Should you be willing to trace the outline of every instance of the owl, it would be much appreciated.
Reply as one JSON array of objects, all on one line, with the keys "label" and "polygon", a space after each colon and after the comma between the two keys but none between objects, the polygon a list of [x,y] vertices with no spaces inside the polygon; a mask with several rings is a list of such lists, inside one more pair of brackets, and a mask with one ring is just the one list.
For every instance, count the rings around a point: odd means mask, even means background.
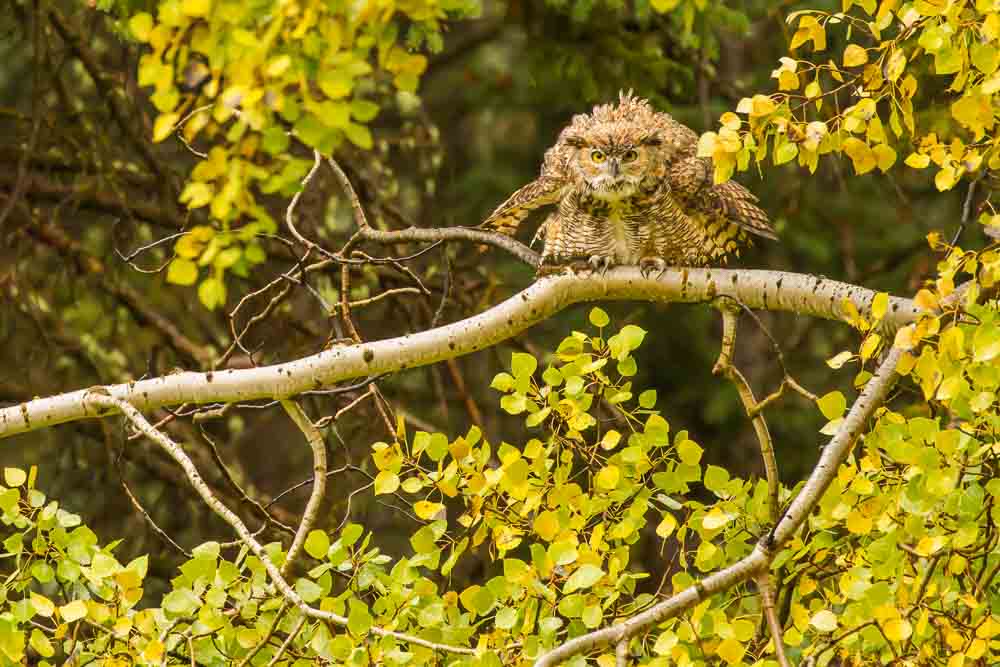
[{"label": "owl", "polygon": [[491,214],[482,227],[513,236],[522,220],[534,209],[547,205],[556,205],[534,238],[544,238],[542,268],[582,261],[601,271],[615,265],[639,265],[644,273],[663,270],[667,265],[698,266],[726,262],[729,256],[738,255],[740,247],[750,245],[752,236],[776,239],[765,212],[756,205],[757,198],[737,182],[714,183],[712,160],[697,156],[698,134],[665,113],[655,111],[648,102],[628,92],[621,92],[618,104],[597,105],[590,114],[577,114],[546,153],[539,178],[516,191]]}]

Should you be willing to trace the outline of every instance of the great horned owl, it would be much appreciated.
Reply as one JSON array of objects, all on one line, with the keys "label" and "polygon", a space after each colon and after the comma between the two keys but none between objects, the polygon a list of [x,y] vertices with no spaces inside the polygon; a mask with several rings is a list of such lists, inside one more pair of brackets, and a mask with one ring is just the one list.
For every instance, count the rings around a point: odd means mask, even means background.
[{"label": "great horned owl", "polygon": [[544,237],[543,265],[586,259],[592,267],[604,269],[615,264],[639,264],[645,273],[671,265],[702,266],[738,254],[740,245],[750,245],[750,234],[776,239],[765,212],[756,205],[757,198],[741,185],[731,181],[715,185],[711,159],[697,157],[698,134],[665,113],[655,112],[646,100],[635,97],[630,91],[621,93],[618,104],[597,105],[590,114],[576,115],[559,136],[557,143],[546,152],[539,178],[516,191],[483,223],[483,227],[513,236],[522,220],[534,209],[550,204],[559,205],[535,235]]}]

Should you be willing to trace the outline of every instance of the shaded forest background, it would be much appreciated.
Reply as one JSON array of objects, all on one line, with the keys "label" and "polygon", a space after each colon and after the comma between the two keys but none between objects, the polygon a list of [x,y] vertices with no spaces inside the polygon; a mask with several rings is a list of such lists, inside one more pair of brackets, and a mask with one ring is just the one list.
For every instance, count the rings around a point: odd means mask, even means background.
[{"label": "shaded forest background", "polygon": [[[316,352],[346,335],[339,317],[327,308],[338,301],[339,268],[331,268],[289,288],[273,310],[245,336],[246,349],[224,358],[234,330],[263,309],[273,292],[228,317],[241,298],[273,280],[297,262],[281,231],[261,241],[268,259],[240,276],[229,274],[226,306],[209,312],[190,288],[167,283],[163,269],[172,257],[172,243],[148,245],[208,220],[177,202],[184,180],[208,144],[186,146],[175,137],[154,145],[150,140],[155,113],[135,74],[142,47],[125,36],[119,5],[7,0],[0,15],[0,305],[0,406],[67,390],[172,372],[273,363]],[[796,3],[684,3],[668,14],[654,14],[646,1],[484,2],[480,18],[450,23],[431,53],[416,96],[374,81],[371,93],[383,108],[373,123],[374,151],[338,150],[374,223],[387,229],[478,224],[506,195],[535,176],[544,152],[570,117],[631,88],[701,133],[746,95],[772,88],[771,75],[792,37],[784,18]],[[818,274],[905,296],[913,293],[937,261],[925,239],[934,230],[950,239],[958,230],[964,189],[938,194],[930,174],[901,169],[861,180],[843,157],[824,160],[814,176],[792,164],[737,176],[760,197],[782,239],[747,252],[736,264]],[[127,536],[118,554],[162,553],[150,578],[170,576],[171,549],[137,507],[184,548],[225,534],[194,497],[178,469],[147,442],[123,442],[120,424],[81,422],[19,436],[5,443],[0,464],[37,464],[42,487],[96,530],[102,541]],[[571,329],[585,327],[587,307],[579,305],[499,347],[461,359],[378,379],[379,398],[365,397],[336,420],[330,469],[353,463],[332,485],[321,526],[337,526],[346,515],[374,530],[392,551],[398,512],[367,493],[348,495],[368,482],[370,443],[388,438],[398,416],[417,429],[457,434],[478,423],[491,442],[523,443],[528,436],[520,418],[503,414],[489,380],[508,365],[511,351],[543,353]],[[637,385],[657,389],[666,418],[706,446],[705,462],[723,464],[735,475],[761,474],[752,431],[733,388],[710,375],[719,344],[718,318],[710,308],[621,303],[608,308],[616,325],[640,323],[651,335],[640,353]],[[532,282],[532,270],[499,252],[452,242],[405,263],[427,289],[415,291],[412,277],[388,262],[354,272],[350,300],[362,301],[396,287],[409,290],[351,309],[362,338],[370,341],[422,330],[482,311]],[[308,494],[309,452],[279,408],[265,405],[235,409],[198,423],[155,414],[186,447],[222,497],[249,517],[257,511],[234,490],[217,462],[278,521],[294,526]],[[857,335],[837,323],[765,313],[759,317],[781,347],[788,370],[817,395],[838,388],[823,360],[857,345]],[[793,396],[769,415],[784,482],[793,484],[816,460],[815,431],[826,421],[807,401]],[[299,205],[302,232],[333,249],[354,232],[346,203],[329,172],[321,172]],[[742,330],[737,361],[759,393],[775,387],[783,375],[768,337],[751,325]],[[307,400],[312,414],[333,415],[368,392],[368,386]],[[262,199],[273,220],[282,221],[289,198],[278,192]],[[413,254],[419,247],[361,246],[371,256]],[[968,249],[983,246],[980,229],[968,229],[963,240]],[[809,7],[835,9],[840,3],[809,2]]]}]

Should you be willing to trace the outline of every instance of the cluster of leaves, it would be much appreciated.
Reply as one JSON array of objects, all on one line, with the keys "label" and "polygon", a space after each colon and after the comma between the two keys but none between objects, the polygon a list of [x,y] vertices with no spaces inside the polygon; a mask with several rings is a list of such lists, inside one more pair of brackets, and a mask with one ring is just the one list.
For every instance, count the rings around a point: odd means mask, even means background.
[{"label": "cluster of leaves", "polygon": [[[420,105],[414,93],[428,60],[419,48],[441,49],[444,20],[479,15],[478,0],[421,0],[390,5],[292,2],[245,3],[228,0],[163,0],[154,15],[142,12],[127,21],[132,35],[150,48],[141,58],[138,73],[139,85],[153,88],[150,99],[159,113],[153,125],[153,141],[162,141],[178,130],[188,146],[199,139],[212,145],[192,172],[179,200],[193,210],[206,208],[214,225],[201,227],[195,243],[179,243],[168,280],[186,286],[199,281],[200,267],[208,269],[198,292],[204,305],[212,309],[226,300],[224,277],[228,269],[239,273],[263,259],[260,247],[252,241],[255,234],[274,233],[274,222],[260,202],[260,196],[275,193],[286,196],[297,190],[312,161],[293,155],[292,139],[327,155],[346,141],[366,151],[374,146],[369,124],[386,104],[405,111]],[[230,233],[238,225],[241,234]]]},{"label": "cluster of leaves", "polygon": [[[634,389],[635,356],[646,332],[631,324],[608,336],[609,317],[597,307],[589,315],[596,333],[574,332],[564,339],[543,369],[531,354],[514,353],[510,370],[493,378],[503,408],[538,433],[520,447],[504,442],[493,448],[476,427],[456,438],[398,427],[395,440],[372,445],[373,494],[391,496],[410,507],[419,524],[409,541],[413,554],[396,558],[382,552],[361,525],[310,533],[303,548],[311,561],[292,585],[307,605],[348,618],[346,628],[305,616],[278,592],[260,559],[246,549],[204,543],[182,567],[159,606],[140,609],[147,559],[122,566],[84,525],[34,488],[33,474],[7,468],[0,498],[8,573],[0,615],[0,653],[7,661],[73,655],[107,660],[126,655],[138,663],[309,664],[320,658],[339,664],[526,664],[561,641],[635,614],[665,596],[691,586],[697,577],[745,557],[768,528],[767,484],[734,478],[724,468],[701,464],[702,449],[684,430],[673,434],[656,408],[656,392]],[[843,466],[812,518],[773,561],[785,642],[794,658],[879,664],[896,659],[962,664],[1000,660],[1000,600],[994,580],[1000,568],[996,432],[1000,426],[1000,313],[995,302],[976,306],[977,289],[997,283],[1000,252],[964,253],[956,249],[940,264],[940,279],[920,297],[929,310],[943,302],[961,271],[977,277],[961,303],[928,314],[896,335],[896,344],[920,352],[904,353],[899,372],[913,378],[924,399],[901,410],[883,408],[861,447]],[[631,641],[629,653],[656,667],[716,660],[728,665],[773,665],[773,643],[760,629],[760,605],[754,591],[741,586],[703,601],[683,618],[672,619]],[[876,359],[886,299],[876,298],[861,355],[836,355],[832,367],[860,360],[859,386],[871,376],[863,367]],[[462,590],[447,590],[461,556],[487,549],[496,571]],[[645,564],[633,561],[634,548],[651,539],[662,541],[670,562],[669,581],[651,582]],[[370,632],[375,625],[450,646],[475,647],[476,655],[450,654]],[[838,391],[820,398],[819,408],[835,427],[848,402]],[[279,566],[286,557],[279,544],[270,544],[266,556]],[[603,667],[617,664],[610,648],[593,657]]]},{"label": "cluster of leaves", "polygon": [[[939,278],[930,289],[921,290],[918,300],[927,310],[920,321],[897,332],[894,344],[910,351],[904,353],[897,370],[911,379],[924,399],[898,410],[882,408],[862,447],[841,468],[804,533],[796,537],[773,563],[785,582],[786,596],[783,604],[792,623],[785,633],[786,643],[820,664],[838,657],[843,663],[884,664],[898,660],[950,665],[995,664],[1000,657],[1000,595],[995,579],[1000,567],[997,524],[1000,519],[997,434],[1000,418],[997,394],[1000,384],[1000,314],[996,300],[976,305],[979,289],[996,285],[1000,255],[995,250],[973,255],[954,248],[939,266]],[[834,392],[820,401],[825,415],[838,420],[847,401]],[[954,300],[954,282],[961,271],[974,276],[960,300]],[[873,356],[847,354],[830,360],[837,368],[851,358],[869,362]],[[867,340],[877,340],[877,320]]]},{"label": "cluster of leaves", "polygon": [[[910,3],[843,0],[843,11],[834,13],[810,9],[789,14],[788,21],[798,23],[790,44],[792,51],[810,46],[814,54],[828,52],[828,30],[847,43],[842,52],[825,60],[785,57],[771,75],[778,81],[778,93],[743,98],[735,111],[722,115],[720,131],[705,134],[700,145],[700,154],[715,158],[717,180],[727,180],[735,169],[746,170],[752,158],[760,163],[770,155],[774,165],[797,160],[814,172],[821,154],[847,154],[857,174],[889,169],[908,145],[914,148],[905,161],[911,168],[922,169],[933,163],[938,169],[935,180],[938,190],[950,190],[964,175],[1000,166],[1000,141],[994,115],[995,95],[1000,89],[1000,15],[992,3],[940,2],[919,1]],[[915,117],[913,101],[919,94],[932,95],[943,89],[951,96],[948,104],[926,110],[923,120]]]},{"label": "cluster of leaves", "polygon": [[[519,447],[503,442],[494,450],[477,429],[450,442],[445,435],[417,432],[410,443],[404,438],[374,445],[375,493],[409,494],[415,515],[442,527],[437,539],[451,547],[440,573],[448,575],[461,553],[485,544],[495,560],[502,560],[503,573],[459,592],[459,599],[468,612],[487,621],[480,628],[480,641],[500,652],[508,647],[505,664],[525,664],[558,642],[639,612],[657,600],[655,593],[674,593],[692,584],[697,573],[708,572],[749,553],[768,518],[766,484],[731,478],[722,467],[701,465],[702,448],[683,430],[670,437],[669,425],[655,408],[656,391],[635,392],[631,380],[637,370],[634,354],[646,333],[632,324],[610,336],[603,334],[610,318],[598,307],[589,316],[598,333],[574,332],[560,343],[552,361],[540,374],[538,360],[530,354],[514,353],[510,372],[497,374],[492,386],[502,392],[501,407],[510,414],[524,414],[526,425],[540,434]],[[719,657],[728,664],[740,664],[746,654],[765,650],[755,628],[756,603],[736,592],[698,607],[694,623],[670,622],[631,648],[658,666]],[[650,574],[631,560],[632,547],[647,539],[670,540],[677,567],[671,583],[643,591],[640,587]],[[616,665],[611,651],[597,657],[599,665]],[[449,511],[459,516],[448,522]],[[585,664],[582,657],[569,664]]]}]

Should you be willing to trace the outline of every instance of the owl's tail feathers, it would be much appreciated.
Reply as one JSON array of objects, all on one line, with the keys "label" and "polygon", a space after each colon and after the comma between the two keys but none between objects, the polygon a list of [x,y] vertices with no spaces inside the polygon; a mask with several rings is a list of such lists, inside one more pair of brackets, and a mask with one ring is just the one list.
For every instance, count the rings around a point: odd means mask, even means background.
[{"label": "owl's tail feathers", "polygon": [[719,203],[728,219],[750,233],[773,240],[779,239],[771,225],[766,212],[756,205],[758,198],[743,186],[735,181],[728,181],[713,187],[719,198]]}]

